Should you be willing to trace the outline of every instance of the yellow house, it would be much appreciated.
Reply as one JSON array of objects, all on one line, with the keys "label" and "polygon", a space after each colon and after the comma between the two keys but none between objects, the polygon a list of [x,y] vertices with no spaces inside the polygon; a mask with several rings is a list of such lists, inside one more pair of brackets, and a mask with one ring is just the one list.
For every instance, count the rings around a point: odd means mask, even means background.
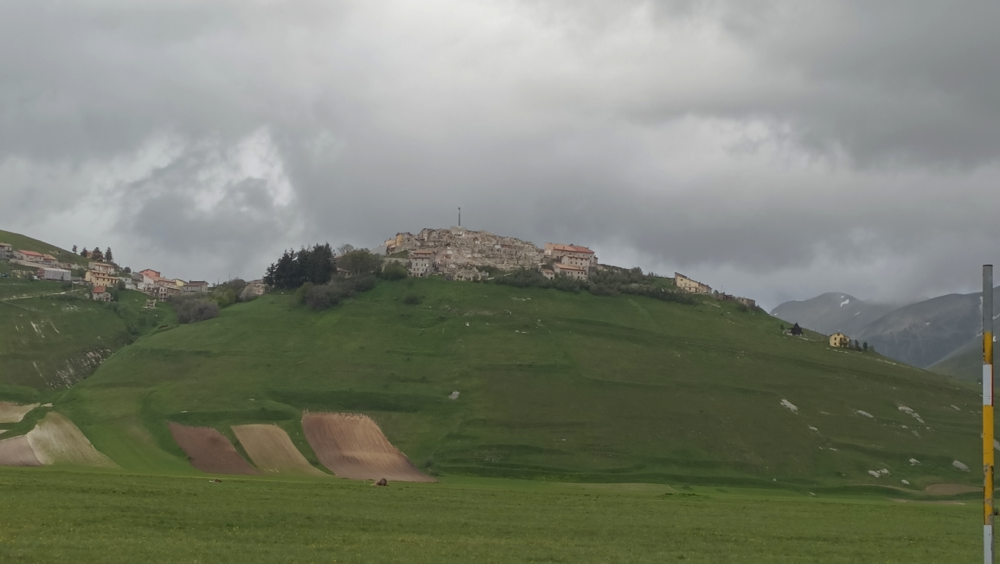
[{"label": "yellow house", "polygon": [[830,336],[829,340],[830,346],[834,347],[843,348],[850,348],[850,340],[847,336],[843,334],[838,332]]}]

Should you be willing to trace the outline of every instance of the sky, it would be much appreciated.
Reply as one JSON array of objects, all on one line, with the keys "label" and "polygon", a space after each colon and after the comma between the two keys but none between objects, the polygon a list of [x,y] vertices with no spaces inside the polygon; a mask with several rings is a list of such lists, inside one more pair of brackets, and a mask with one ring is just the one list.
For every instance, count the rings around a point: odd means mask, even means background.
[{"label": "sky", "polygon": [[467,1],[195,0],[33,0],[0,6],[0,227],[65,247],[111,247],[118,263],[186,279],[258,278],[283,250],[318,242],[373,247],[400,232],[455,225],[460,206],[463,226],[532,241],[573,243],[593,247],[602,262],[670,275],[676,270],[728,293],[753,297],[766,308],[836,290],[865,300],[900,301],[978,289],[982,263],[1000,263],[998,208],[1000,199],[1000,4],[993,1],[857,0]]}]

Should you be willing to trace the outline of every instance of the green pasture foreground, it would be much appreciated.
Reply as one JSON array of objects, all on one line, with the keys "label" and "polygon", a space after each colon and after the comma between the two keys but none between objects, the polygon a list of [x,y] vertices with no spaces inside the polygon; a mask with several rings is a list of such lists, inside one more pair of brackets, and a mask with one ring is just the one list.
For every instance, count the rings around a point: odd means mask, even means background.
[{"label": "green pasture foreground", "polygon": [[188,478],[7,468],[0,472],[0,562],[240,562],[434,562],[832,562],[974,562],[981,550],[979,506],[974,500],[961,505],[902,504],[875,495],[867,498],[809,497],[805,494],[630,484],[607,485],[565,484],[467,478],[436,484],[392,484],[384,489],[336,479],[315,480],[235,479]]}]

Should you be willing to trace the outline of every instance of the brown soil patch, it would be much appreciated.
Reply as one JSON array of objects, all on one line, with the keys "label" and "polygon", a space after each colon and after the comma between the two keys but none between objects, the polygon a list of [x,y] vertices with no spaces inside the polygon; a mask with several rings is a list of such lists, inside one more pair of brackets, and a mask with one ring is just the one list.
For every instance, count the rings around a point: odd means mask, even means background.
[{"label": "brown soil patch", "polygon": [[36,408],[39,407],[39,404],[20,405],[8,402],[0,402],[0,423],[15,423],[20,422],[27,413]]},{"label": "brown soil patch", "polygon": [[390,481],[425,482],[435,482],[436,480],[420,472],[403,453],[391,445],[376,423],[366,415],[333,413],[305,413],[302,422],[306,438],[316,453],[321,463],[340,477],[350,479],[376,479],[385,478]]},{"label": "brown soil patch", "polygon": [[45,465],[66,464],[101,467],[118,467],[108,457],[96,450],[83,433],[68,418],[56,412],[49,412],[26,436],[32,450],[40,462]]},{"label": "brown soil patch", "polygon": [[236,450],[227,438],[215,429],[203,427],[192,427],[170,422],[169,428],[174,439],[177,443],[188,456],[193,467],[203,472],[215,474],[230,474],[253,475],[259,474]]},{"label": "brown soil patch", "polygon": [[255,465],[265,474],[272,473],[293,474],[315,476],[329,476],[311,465],[294,445],[286,432],[276,425],[262,424],[232,426],[232,428],[239,441]]},{"label": "brown soil patch", "polygon": [[979,487],[957,484],[946,484],[935,484],[928,486],[923,490],[925,494],[939,496],[950,496],[980,491],[983,489]]},{"label": "brown soil patch", "polygon": [[40,466],[42,465],[33,452],[26,436],[19,436],[13,438],[0,441],[0,466]]}]

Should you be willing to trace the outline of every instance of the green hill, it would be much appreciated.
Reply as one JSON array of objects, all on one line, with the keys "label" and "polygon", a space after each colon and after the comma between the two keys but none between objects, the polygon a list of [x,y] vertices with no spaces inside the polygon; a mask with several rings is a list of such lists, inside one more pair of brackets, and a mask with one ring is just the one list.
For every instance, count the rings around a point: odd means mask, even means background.
[{"label": "green hill", "polygon": [[316,313],[297,304],[291,295],[272,295],[225,309],[219,318],[158,332],[117,352],[90,377],[62,396],[54,406],[80,426],[97,448],[127,469],[155,472],[193,472],[167,431],[167,421],[216,427],[236,443],[231,424],[264,422],[283,426],[306,457],[316,463],[299,423],[303,410],[362,412],[375,418],[391,441],[427,472],[443,476],[464,475],[595,481],[669,481],[842,487],[855,484],[920,485],[942,482],[978,483],[980,475],[955,468],[956,460],[976,469],[979,457],[979,397],[963,383],[887,360],[875,354],[831,349],[822,337],[799,338],[782,335],[777,318],[707,299],[694,306],[630,296],[607,297],[431,279],[382,282],[375,289],[331,310]]},{"label": "green hill", "polygon": [[87,259],[79,255],[44,242],[19,234],[7,231],[0,230],[0,242],[11,244],[14,250],[28,250],[51,255],[55,257],[61,262],[66,262],[75,264],[84,267],[88,264]]}]

